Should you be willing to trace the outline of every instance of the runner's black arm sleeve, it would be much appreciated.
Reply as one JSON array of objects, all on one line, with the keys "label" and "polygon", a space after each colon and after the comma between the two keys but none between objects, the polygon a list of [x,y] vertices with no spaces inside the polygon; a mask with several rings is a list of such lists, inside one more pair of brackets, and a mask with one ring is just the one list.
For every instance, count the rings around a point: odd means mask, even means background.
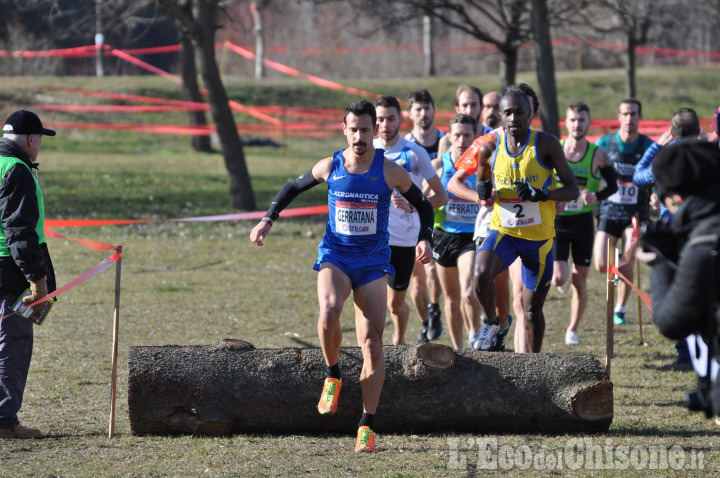
[{"label": "runner's black arm sleeve", "polygon": [[279,217],[279,213],[288,206],[297,195],[321,183],[312,174],[312,170],[308,170],[296,179],[288,183],[278,192],[266,214],[273,222]]},{"label": "runner's black arm sleeve", "polygon": [[606,181],[606,187],[602,190],[596,193],[596,197],[598,201],[606,199],[612,195],[618,190],[617,181],[617,177],[614,166],[609,165],[600,169],[601,177]]},{"label": "runner's black arm sleeve", "polygon": [[421,240],[427,240],[432,246],[432,233],[434,221],[434,214],[432,206],[416,185],[412,184],[408,190],[402,194],[418,212],[420,220],[420,231],[418,237],[418,242]]}]

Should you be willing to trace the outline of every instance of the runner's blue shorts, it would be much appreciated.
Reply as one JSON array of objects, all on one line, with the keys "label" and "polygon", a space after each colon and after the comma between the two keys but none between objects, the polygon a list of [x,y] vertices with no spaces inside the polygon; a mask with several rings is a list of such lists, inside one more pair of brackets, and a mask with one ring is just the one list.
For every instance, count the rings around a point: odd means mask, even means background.
[{"label": "runner's blue shorts", "polygon": [[530,290],[534,291],[543,292],[550,289],[553,272],[553,238],[543,241],[535,241],[513,237],[495,230],[491,230],[489,235],[483,242],[478,251],[491,251],[496,253],[500,258],[503,270],[507,268],[520,256],[522,264],[522,275],[523,285]]},{"label": "runner's blue shorts", "polygon": [[387,275],[388,274],[395,275],[394,267],[390,263],[390,247],[387,248],[387,254],[369,255],[360,255],[340,254],[328,248],[321,242],[318,248],[318,258],[313,269],[319,271],[322,263],[330,263],[336,266],[342,272],[350,278],[352,288],[354,289]]}]

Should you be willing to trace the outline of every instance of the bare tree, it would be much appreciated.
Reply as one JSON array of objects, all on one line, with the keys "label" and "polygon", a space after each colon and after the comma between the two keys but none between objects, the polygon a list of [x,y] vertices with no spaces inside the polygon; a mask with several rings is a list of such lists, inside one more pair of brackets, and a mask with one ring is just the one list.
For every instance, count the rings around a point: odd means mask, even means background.
[{"label": "bare tree", "polygon": [[434,54],[432,42],[433,38],[433,32],[432,17],[428,15],[424,15],[422,19],[423,25],[423,48],[424,66],[423,70],[426,77],[435,76],[435,67]]},{"label": "bare tree", "polygon": [[253,34],[255,38],[256,47],[255,50],[255,79],[262,79],[264,76],[264,65],[263,61],[265,56],[263,22],[262,21],[262,15],[260,10],[261,6],[258,1],[250,1],[250,9],[252,16],[254,25],[253,30]]},{"label": "bare tree", "polygon": [[648,43],[649,33],[654,20],[661,18],[662,0],[636,0],[632,2],[620,0],[597,0],[592,9],[579,9],[578,11],[596,31],[602,34],[620,33],[624,37],[626,76],[626,97],[635,97],[637,92],[636,87],[636,47]]},{"label": "bare tree", "polygon": [[220,143],[230,181],[231,207],[247,210],[254,210],[256,206],[253,190],[245,159],[243,147],[238,134],[235,121],[228,102],[227,94],[221,79],[215,55],[215,34],[218,27],[216,19],[220,0],[158,0],[182,28],[182,32],[190,38],[194,47],[196,60],[207,91],[207,98],[210,105],[212,118],[217,128]]},{"label": "bare tree", "polygon": [[[183,94],[186,100],[204,104],[204,99],[201,93],[197,78],[198,76],[195,59],[195,49],[191,38],[186,32],[180,35],[180,57]],[[212,149],[209,135],[191,135],[191,147],[196,151],[210,153]],[[196,110],[190,110],[188,113],[189,124],[194,127],[198,126],[202,127],[208,125],[204,111]],[[183,7],[190,16],[192,6],[190,2],[183,6]],[[183,32],[182,25],[176,20],[177,27],[178,31]]]},{"label": "bare tree", "polygon": [[553,51],[548,16],[547,0],[532,0],[532,25],[533,37],[535,45],[536,69],[540,92],[539,100],[541,105],[540,110],[543,131],[559,137],[559,117],[556,88]]}]

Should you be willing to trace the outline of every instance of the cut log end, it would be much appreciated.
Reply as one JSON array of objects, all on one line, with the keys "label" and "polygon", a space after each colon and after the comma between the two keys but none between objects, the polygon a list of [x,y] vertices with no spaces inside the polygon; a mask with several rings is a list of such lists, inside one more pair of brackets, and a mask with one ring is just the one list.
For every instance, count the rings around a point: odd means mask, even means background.
[{"label": "cut log end", "polygon": [[578,389],[570,398],[570,409],[579,419],[593,421],[613,418],[613,383],[606,381]]},{"label": "cut log end", "polygon": [[448,369],[454,366],[455,360],[455,353],[450,347],[440,344],[424,344],[419,348],[420,356],[425,364],[430,367],[440,369]]}]

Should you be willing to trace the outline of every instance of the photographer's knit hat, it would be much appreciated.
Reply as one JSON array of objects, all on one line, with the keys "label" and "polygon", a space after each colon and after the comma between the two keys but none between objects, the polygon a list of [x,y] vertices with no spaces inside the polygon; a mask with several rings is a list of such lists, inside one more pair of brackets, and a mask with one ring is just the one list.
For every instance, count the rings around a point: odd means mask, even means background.
[{"label": "photographer's knit hat", "polygon": [[652,168],[659,194],[662,198],[675,194],[686,197],[703,189],[707,185],[720,179],[720,149],[716,143],[700,140],[688,140],[674,143],[660,151],[653,162]]}]

